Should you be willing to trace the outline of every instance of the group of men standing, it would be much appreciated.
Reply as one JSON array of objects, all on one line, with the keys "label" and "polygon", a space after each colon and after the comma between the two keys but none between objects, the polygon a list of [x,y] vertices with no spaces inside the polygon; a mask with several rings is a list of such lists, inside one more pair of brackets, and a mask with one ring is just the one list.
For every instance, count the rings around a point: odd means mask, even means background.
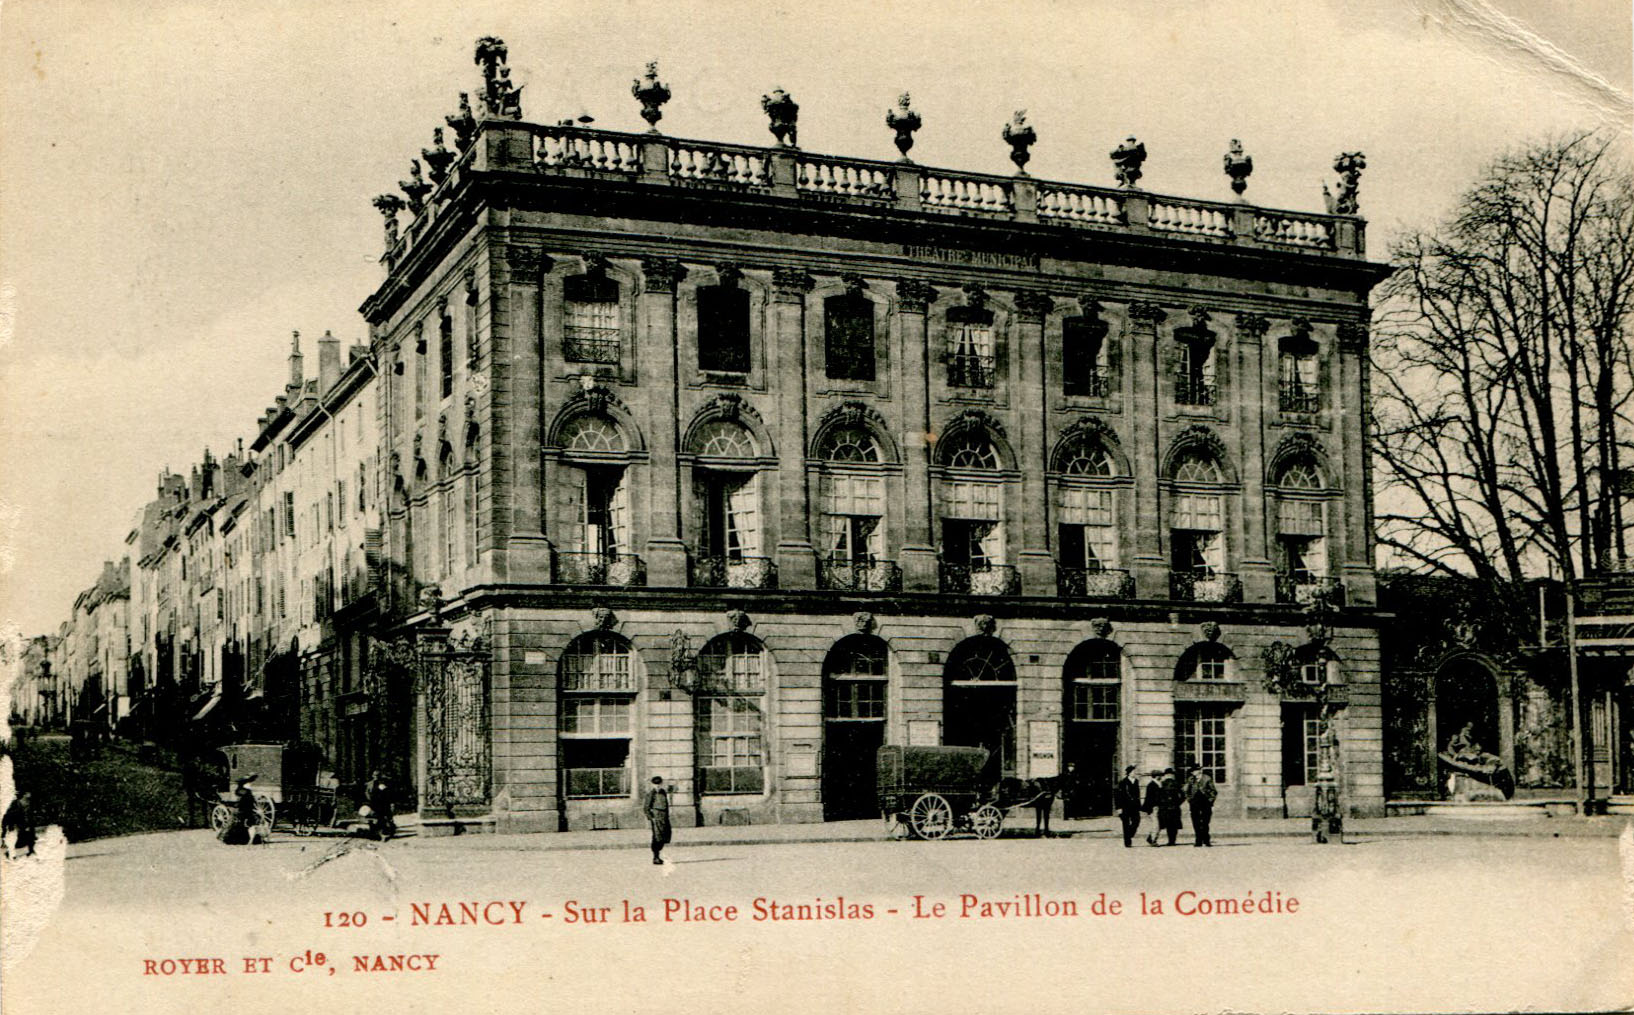
[{"label": "group of men standing", "polygon": [[[1213,806],[1218,794],[1213,777],[1194,762],[1190,767],[1184,784],[1179,783],[1174,767],[1152,771],[1143,793],[1135,766],[1128,766],[1114,791],[1114,809],[1121,820],[1124,846],[1131,847],[1144,814],[1155,816],[1157,825],[1147,836],[1148,845],[1175,845],[1182,827],[1181,808],[1184,803],[1190,812],[1194,834],[1194,847],[1212,846],[1210,831]],[[1166,842],[1159,841],[1166,835]]]}]

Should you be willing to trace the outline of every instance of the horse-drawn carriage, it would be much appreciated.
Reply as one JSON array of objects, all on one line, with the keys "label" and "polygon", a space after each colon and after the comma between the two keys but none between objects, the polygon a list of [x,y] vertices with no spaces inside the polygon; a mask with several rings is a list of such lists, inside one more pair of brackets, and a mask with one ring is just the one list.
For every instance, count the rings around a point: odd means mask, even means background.
[{"label": "horse-drawn carriage", "polygon": [[985,840],[999,836],[1006,812],[1000,807],[998,757],[982,747],[966,747],[885,745],[877,753],[877,790],[881,811],[887,820],[902,824],[913,838],[940,839],[956,831],[967,831]]},{"label": "horse-drawn carriage", "polygon": [[[221,747],[220,754],[225,758],[229,787],[236,787],[240,778],[250,777],[248,787],[254,796],[259,822],[269,831],[282,816],[297,835],[311,835],[318,827],[333,825],[337,812],[337,783],[332,773],[320,770],[323,756],[312,746],[275,743],[246,743]],[[211,812],[211,824],[219,834],[232,820],[236,799],[231,791],[221,793]]]}]

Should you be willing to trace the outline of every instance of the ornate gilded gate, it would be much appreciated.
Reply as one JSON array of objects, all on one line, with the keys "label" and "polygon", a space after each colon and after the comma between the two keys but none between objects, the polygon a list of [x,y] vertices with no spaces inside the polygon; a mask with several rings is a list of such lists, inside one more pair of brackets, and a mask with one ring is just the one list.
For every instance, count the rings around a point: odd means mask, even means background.
[{"label": "ornate gilded gate", "polygon": [[486,813],[490,802],[492,772],[490,690],[490,657],[481,638],[455,639],[444,642],[422,642],[419,659],[420,692],[425,722],[426,769],[423,806],[451,815]]}]

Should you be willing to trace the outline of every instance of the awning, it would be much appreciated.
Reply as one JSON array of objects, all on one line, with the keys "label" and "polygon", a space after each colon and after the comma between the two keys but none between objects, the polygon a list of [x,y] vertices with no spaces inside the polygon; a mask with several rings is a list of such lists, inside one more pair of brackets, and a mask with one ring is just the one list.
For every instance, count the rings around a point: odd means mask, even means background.
[{"label": "awning", "polygon": [[222,699],[220,693],[212,696],[199,712],[194,717],[194,721],[198,721],[202,720],[214,709],[218,706]]}]

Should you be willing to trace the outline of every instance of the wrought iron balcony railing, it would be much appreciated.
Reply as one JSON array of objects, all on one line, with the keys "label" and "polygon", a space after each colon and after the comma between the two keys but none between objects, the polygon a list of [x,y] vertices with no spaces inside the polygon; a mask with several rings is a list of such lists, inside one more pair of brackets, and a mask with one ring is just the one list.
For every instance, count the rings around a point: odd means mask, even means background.
[{"label": "wrought iron balcony railing", "polygon": [[977,595],[1014,595],[1020,592],[1019,572],[1014,566],[995,564],[973,565],[962,565],[942,563],[940,567],[940,588],[941,592]]},{"label": "wrought iron balcony railing", "polygon": [[1058,594],[1063,597],[1077,598],[1120,599],[1132,598],[1134,589],[1133,577],[1127,570],[1106,568],[1093,569],[1057,567]]},{"label": "wrought iron balcony railing", "polygon": [[1219,603],[1241,602],[1242,588],[1238,575],[1227,573],[1180,570],[1170,572],[1170,598],[1174,600]]},{"label": "wrought iron balcony railing", "polygon": [[1279,410],[1285,413],[1316,413],[1320,408],[1320,396],[1317,390],[1306,385],[1284,382],[1279,389]]},{"label": "wrought iron balcony railing", "polygon": [[617,329],[605,329],[585,330],[568,329],[563,337],[563,355],[567,361],[603,364],[616,364],[620,362],[621,343]]},{"label": "wrought iron balcony railing", "polygon": [[948,384],[955,387],[978,388],[994,388],[996,374],[994,357],[990,355],[974,354],[955,354],[948,358]]},{"label": "wrought iron balcony railing", "polygon": [[902,575],[900,567],[894,562],[881,559],[868,560],[824,560],[820,562],[819,579],[820,587],[827,590],[867,592],[896,592],[902,589]]},{"label": "wrought iron balcony railing", "polygon": [[1100,367],[1093,367],[1067,379],[1065,386],[1065,395],[1102,398],[1108,395],[1110,385],[1108,371]]},{"label": "wrought iron balcony railing", "polygon": [[555,563],[555,580],[556,584],[625,587],[646,585],[645,565],[637,555],[627,554],[574,551],[557,551]]},{"label": "wrought iron balcony railing", "polygon": [[692,585],[696,587],[753,589],[776,587],[776,573],[775,562],[769,558],[754,556],[733,557],[717,556],[701,556],[694,559],[692,571]]},{"label": "wrought iron balcony railing", "polygon": [[1344,586],[1337,578],[1305,574],[1289,574],[1283,573],[1276,576],[1276,594],[1278,602],[1308,605],[1321,598],[1334,606],[1343,605]]},{"label": "wrought iron balcony railing", "polygon": [[1186,377],[1177,377],[1175,384],[1175,402],[1180,405],[1209,406],[1215,404],[1216,388],[1214,384]]}]

